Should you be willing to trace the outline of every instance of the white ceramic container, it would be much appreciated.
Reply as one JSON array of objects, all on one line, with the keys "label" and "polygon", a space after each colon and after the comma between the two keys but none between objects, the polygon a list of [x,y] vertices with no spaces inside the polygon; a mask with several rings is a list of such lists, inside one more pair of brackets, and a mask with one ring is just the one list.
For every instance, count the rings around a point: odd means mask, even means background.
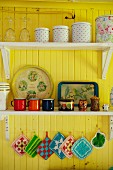
[{"label": "white ceramic container", "polygon": [[96,20],[96,42],[112,42],[113,44],[113,15],[108,15],[104,16],[100,16],[97,18],[96,18],[95,22]]},{"label": "white ceramic container", "polygon": [[35,31],[35,38],[36,42],[49,42],[49,29],[47,28],[36,28]]},{"label": "white ceramic container", "polygon": [[87,22],[75,22],[77,23],[73,23],[72,26],[72,42],[83,43],[87,43],[91,42],[91,24]]},{"label": "white ceramic container", "polygon": [[70,27],[61,25],[59,26],[54,26],[53,29],[53,42],[69,42],[69,28]]},{"label": "white ceramic container", "polygon": [[4,82],[0,82],[0,110],[6,110],[7,108],[7,103],[8,93],[10,92],[10,88],[9,84]]}]

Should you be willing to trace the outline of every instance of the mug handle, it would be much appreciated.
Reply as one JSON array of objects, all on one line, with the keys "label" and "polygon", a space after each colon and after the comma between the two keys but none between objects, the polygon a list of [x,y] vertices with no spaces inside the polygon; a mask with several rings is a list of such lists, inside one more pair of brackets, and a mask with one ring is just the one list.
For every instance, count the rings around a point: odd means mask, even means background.
[{"label": "mug handle", "polygon": [[11,104],[14,108],[13,102],[14,101],[11,101]]},{"label": "mug handle", "polygon": [[26,105],[26,107],[29,107],[29,102],[31,101],[28,101]]}]

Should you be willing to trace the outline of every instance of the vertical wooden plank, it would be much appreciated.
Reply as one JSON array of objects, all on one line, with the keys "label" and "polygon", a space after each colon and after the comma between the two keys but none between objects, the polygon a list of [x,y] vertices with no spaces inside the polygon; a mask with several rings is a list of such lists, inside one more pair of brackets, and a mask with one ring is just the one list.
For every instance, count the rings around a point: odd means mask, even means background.
[{"label": "vertical wooden plank", "polygon": [[3,168],[3,148],[2,150],[3,146],[3,133],[4,135],[3,130],[3,121],[0,121],[0,140],[1,138],[0,143],[0,151],[1,149],[0,156],[0,162],[1,160],[0,165],[0,169],[2,170]]},{"label": "vertical wooden plank", "polygon": [[[78,50],[74,52],[75,54],[74,53],[75,57],[75,66],[74,64],[75,72],[74,70],[75,74],[75,75],[74,79],[77,81],[80,80],[80,76],[81,72],[80,67],[81,58],[80,55],[80,51]],[[79,10],[75,10],[76,18],[76,22],[80,22],[81,21],[80,16],[80,8]],[[76,70],[77,70],[77,71],[76,72]]]},{"label": "vertical wooden plank", "polygon": [[[92,123],[91,125],[93,118],[93,117],[89,115],[87,116],[85,116],[85,135],[86,139],[90,142],[92,137],[91,135],[92,129],[92,125],[91,127]],[[86,158],[84,164],[85,169],[92,169],[92,164],[93,158],[91,157],[93,157],[92,153],[87,157]]]}]

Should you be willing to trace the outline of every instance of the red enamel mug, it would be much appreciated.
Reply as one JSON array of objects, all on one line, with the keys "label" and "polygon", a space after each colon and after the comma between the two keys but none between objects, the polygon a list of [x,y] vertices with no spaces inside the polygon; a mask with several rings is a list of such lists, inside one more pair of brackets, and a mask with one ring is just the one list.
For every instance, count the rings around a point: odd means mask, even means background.
[{"label": "red enamel mug", "polygon": [[26,110],[26,99],[24,98],[14,98],[14,101],[11,101],[11,105],[13,106],[15,111],[22,111]]},{"label": "red enamel mug", "polygon": [[40,99],[36,98],[31,98],[30,100],[29,98],[28,105],[28,110],[31,111],[40,111]]}]

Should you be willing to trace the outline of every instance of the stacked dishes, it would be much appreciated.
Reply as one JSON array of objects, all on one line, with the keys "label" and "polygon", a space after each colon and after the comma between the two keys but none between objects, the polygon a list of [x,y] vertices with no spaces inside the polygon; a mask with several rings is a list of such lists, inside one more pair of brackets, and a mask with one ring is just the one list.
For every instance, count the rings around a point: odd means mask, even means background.
[{"label": "stacked dishes", "polygon": [[0,83],[0,110],[6,110],[7,108],[7,103],[8,93],[10,92],[10,88],[9,83],[1,82]]}]

